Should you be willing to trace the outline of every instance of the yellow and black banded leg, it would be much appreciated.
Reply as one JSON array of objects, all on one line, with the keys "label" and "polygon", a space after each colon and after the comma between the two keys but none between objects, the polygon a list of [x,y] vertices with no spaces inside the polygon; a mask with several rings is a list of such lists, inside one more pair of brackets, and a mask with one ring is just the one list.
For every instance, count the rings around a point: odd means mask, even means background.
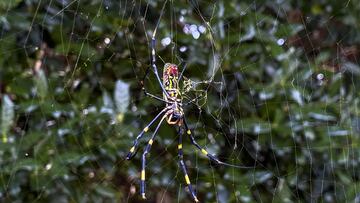
[{"label": "yellow and black banded leg", "polygon": [[182,70],[178,79],[178,82],[180,82],[183,76],[183,74],[187,67],[187,64],[185,63]]},{"label": "yellow and black banded leg", "polygon": [[197,148],[206,156],[212,161],[220,165],[223,165],[238,168],[242,168],[247,169],[252,168],[252,167],[237,165],[235,165],[227,163],[221,161],[213,155],[209,154],[206,150],[197,143],[191,131],[188,127],[184,118],[185,129],[186,127],[186,132],[187,134],[190,138],[191,143]]},{"label": "yellow and black banded leg", "polygon": [[140,193],[142,198],[145,199],[146,199],[145,192],[145,176],[146,160],[146,156],[149,152],[154,141],[156,135],[162,123],[166,117],[166,114],[165,114],[160,121],[157,126],[153,134],[152,135],[151,139],[149,140],[144,152],[143,151],[141,163],[142,163],[141,175],[140,188]]},{"label": "yellow and black banded leg", "polygon": [[144,82],[148,74],[149,70],[149,68],[147,68],[146,73],[144,76],[143,80],[141,82],[142,89],[144,93],[145,96],[156,99],[157,100],[164,102],[168,104],[172,102],[167,101],[160,97],[152,94],[147,91],[144,85]]},{"label": "yellow and black banded leg", "polygon": [[146,73],[144,76],[143,80],[141,82],[142,89],[145,95],[145,96],[150,97],[163,102],[168,103],[172,103],[170,102],[169,102],[158,96],[152,94],[148,92],[147,91],[145,87],[144,82],[149,72],[149,68],[147,68]]},{"label": "yellow and black banded leg", "polygon": [[168,104],[171,104],[171,102],[165,100],[157,96],[147,92],[145,88],[143,86],[143,91],[146,97],[147,96],[153,98],[160,101],[164,102]]},{"label": "yellow and black banded leg", "polygon": [[134,141],[133,145],[130,149],[127,155],[126,159],[129,160],[134,157],[139,140],[140,139],[141,139],[145,132],[146,133],[148,131],[150,126],[165,112],[170,108],[164,108],[160,113],[156,115],[154,119],[146,126],[136,138]]},{"label": "yellow and black banded leg", "polygon": [[188,177],[186,166],[183,160],[182,140],[183,132],[184,131],[182,127],[181,126],[178,133],[179,137],[178,146],[178,151],[179,163],[182,170],[184,174],[186,184],[188,188],[191,195],[195,202],[199,202],[199,201],[192,187],[189,176]]},{"label": "yellow and black banded leg", "polygon": [[156,64],[156,53],[155,49],[156,43],[155,34],[156,36],[157,26],[153,33],[151,41],[151,66],[159,84],[164,94],[168,97],[169,97],[169,95],[165,89],[165,88],[160,78]]}]

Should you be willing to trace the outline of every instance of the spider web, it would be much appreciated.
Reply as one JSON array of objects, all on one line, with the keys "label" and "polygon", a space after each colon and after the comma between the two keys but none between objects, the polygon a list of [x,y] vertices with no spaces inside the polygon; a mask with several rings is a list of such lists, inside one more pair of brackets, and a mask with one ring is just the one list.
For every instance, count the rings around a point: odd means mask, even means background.
[{"label": "spider web", "polygon": [[[145,135],[139,146],[139,153],[129,162],[124,159],[136,136],[165,105],[161,102],[143,96],[140,82],[150,64],[150,40],[156,27],[156,62],[160,75],[165,62],[178,64],[181,72],[185,66],[182,94],[190,104],[184,107],[186,119],[199,144],[226,163],[251,167],[248,170],[212,164],[184,137],[184,158],[191,182],[201,202],[279,202],[310,201],[337,202],[358,201],[358,172],[359,97],[358,27],[355,19],[346,18],[346,12],[355,13],[360,10],[354,1],[317,3],[311,6],[288,2],[230,1],[108,1],[15,1],[11,3],[0,3],[3,13],[0,17],[0,50],[2,110],[2,132],[9,127],[0,149],[1,165],[0,201],[10,201],[91,201],[140,202],[139,187],[141,154],[150,135]],[[147,160],[146,175],[148,202],[192,202],[191,197],[186,189],[184,177],[178,165],[176,128],[163,123]],[[148,91],[161,97],[162,92],[152,71],[144,81]],[[345,24],[337,23],[334,19],[345,20]]]}]

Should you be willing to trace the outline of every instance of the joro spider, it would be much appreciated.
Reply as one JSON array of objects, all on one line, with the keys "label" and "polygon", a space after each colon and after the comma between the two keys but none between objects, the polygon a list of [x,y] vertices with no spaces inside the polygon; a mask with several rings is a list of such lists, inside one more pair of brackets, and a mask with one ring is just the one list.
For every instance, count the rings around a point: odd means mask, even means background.
[{"label": "joro spider", "polygon": [[140,193],[142,198],[146,200],[145,191],[145,178],[146,156],[149,152],[159,129],[164,120],[170,125],[179,126],[178,135],[178,150],[179,164],[184,174],[185,182],[194,201],[199,203],[199,201],[192,187],[183,158],[182,143],[182,137],[185,131],[190,139],[192,145],[193,145],[199,150],[210,160],[218,164],[228,166],[239,168],[251,168],[249,167],[229,164],[221,161],[215,156],[210,154],[202,147],[197,143],[193,135],[186,122],[183,107],[182,94],[180,90],[179,83],[181,81],[182,75],[186,67],[183,70],[179,76],[179,71],[177,65],[170,63],[166,63],[163,70],[162,81],[161,81],[156,64],[156,57],[155,46],[156,42],[155,38],[157,27],[157,25],[151,38],[151,67],[162,90],[163,96],[162,98],[154,95],[146,91],[144,84],[144,80],[149,72],[150,66],[147,70],[143,80],[141,82],[143,90],[146,96],[156,99],[165,103],[165,108],[159,112],[151,122],[146,125],[146,126],[135,139],[133,144],[128,153],[126,159],[129,160],[135,156],[139,142],[139,141],[148,130],[153,123],[162,115],[162,116],[151,137],[142,155],[142,160],[141,158],[142,166],[141,170]]}]

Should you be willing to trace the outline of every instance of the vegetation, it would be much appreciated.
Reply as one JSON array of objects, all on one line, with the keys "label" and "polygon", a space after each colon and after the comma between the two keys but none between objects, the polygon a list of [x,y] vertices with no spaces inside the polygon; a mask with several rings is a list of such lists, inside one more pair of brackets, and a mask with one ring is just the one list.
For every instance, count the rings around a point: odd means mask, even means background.
[{"label": "vegetation", "polygon": [[[179,70],[186,62],[185,79],[191,85],[184,95],[196,100],[185,108],[186,118],[199,143],[222,160],[232,164],[250,166],[250,170],[221,166],[211,163],[184,138],[184,152],[190,178],[200,200],[206,202],[359,202],[360,178],[359,170],[360,98],[360,49],[360,5],[356,0],[342,1],[272,1],[268,0],[172,1],[114,1],[107,0],[69,1],[13,0],[0,2],[0,130],[1,134],[0,153],[0,202],[193,202],[186,189],[182,173],[178,166],[176,128],[166,124],[161,127],[148,159],[147,170],[147,200],[143,201],[139,195],[140,157],[149,134],[142,140],[139,152],[133,160],[126,162],[125,157],[137,135],[163,107],[163,103],[144,96],[140,82],[150,64],[149,39],[160,19],[156,37],[157,65],[161,74],[164,62],[180,63]],[[144,86],[151,92],[161,96],[161,90],[151,70]],[[164,16],[159,18],[164,4]]]}]

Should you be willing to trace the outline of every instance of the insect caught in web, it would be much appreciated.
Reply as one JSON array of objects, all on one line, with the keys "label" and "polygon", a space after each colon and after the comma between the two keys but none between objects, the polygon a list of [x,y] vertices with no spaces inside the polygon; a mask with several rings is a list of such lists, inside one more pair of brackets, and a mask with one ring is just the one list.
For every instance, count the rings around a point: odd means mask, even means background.
[{"label": "insect caught in web", "polygon": [[[165,63],[161,80],[156,63],[156,53],[155,49],[156,41],[155,37],[159,21],[153,32],[150,45],[151,53],[151,65],[147,70],[143,80],[141,82],[143,90],[146,96],[164,102],[165,106],[140,133],[135,140],[127,155],[126,159],[129,160],[135,156],[138,147],[139,141],[147,131],[148,132],[151,125],[160,118],[160,120],[150,138],[142,155],[141,161],[140,190],[140,194],[143,199],[146,199],[145,190],[145,179],[146,157],[150,150],[153,144],[158,131],[164,120],[170,125],[178,126],[178,152],[179,164],[184,176],[185,182],[192,197],[195,202],[199,202],[188,175],[187,168],[183,159],[183,151],[182,138],[185,131],[190,140],[192,145],[194,146],[211,161],[217,164],[239,168],[251,168],[249,167],[229,164],[221,161],[215,156],[211,154],[204,148],[197,143],[193,135],[186,122],[183,107],[190,103],[183,103],[183,93],[179,85],[183,77],[182,76],[186,67],[185,65],[181,73],[179,73],[178,65],[170,63]],[[163,94],[162,97],[157,96],[150,93],[145,89],[144,81],[149,72],[150,68],[155,75]]]}]

